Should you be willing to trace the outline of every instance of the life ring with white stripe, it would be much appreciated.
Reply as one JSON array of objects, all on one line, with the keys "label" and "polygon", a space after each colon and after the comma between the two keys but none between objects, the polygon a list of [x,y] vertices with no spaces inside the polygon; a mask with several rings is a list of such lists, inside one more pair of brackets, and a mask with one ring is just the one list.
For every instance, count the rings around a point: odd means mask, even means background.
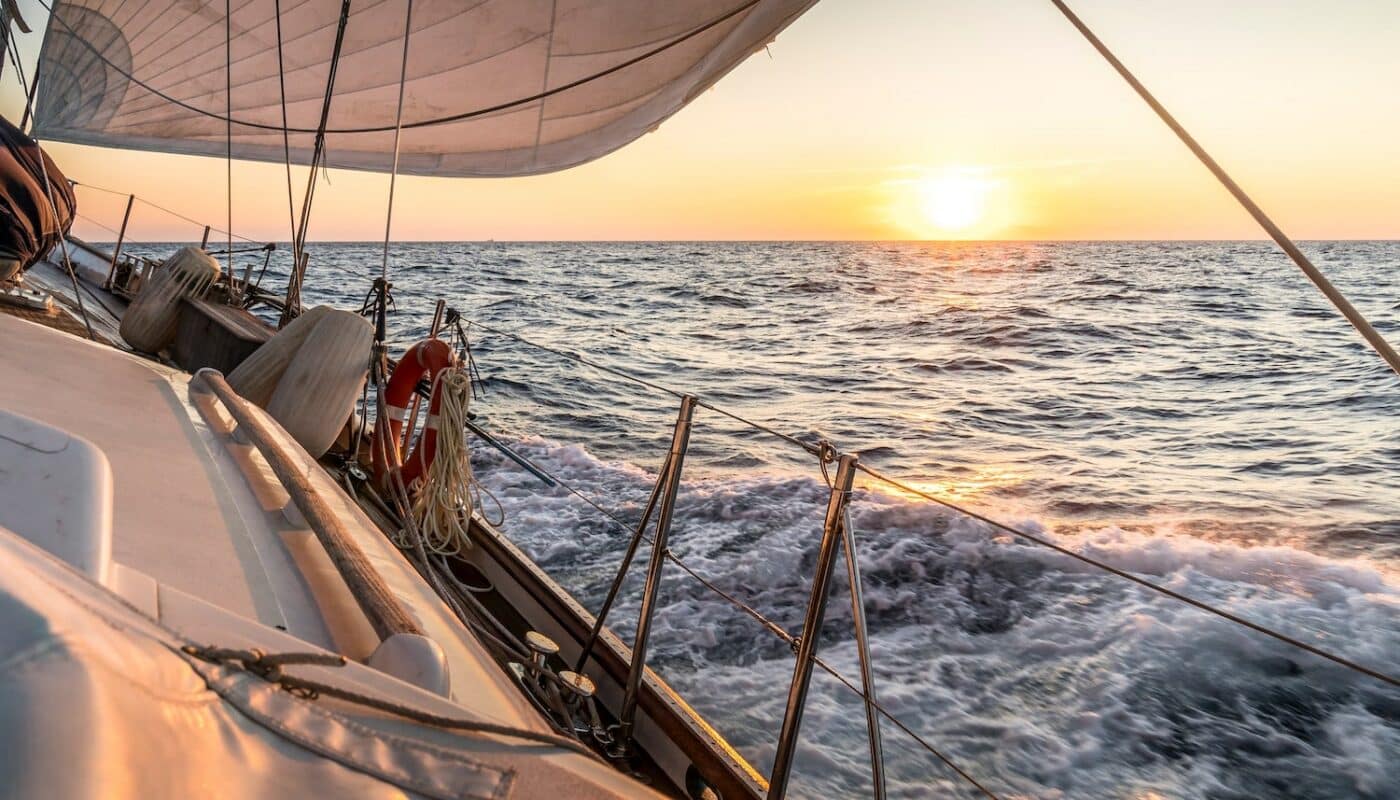
[{"label": "life ring with white stripe", "polygon": [[[404,486],[409,487],[427,471],[435,456],[440,399],[436,379],[441,371],[455,366],[456,358],[450,346],[443,339],[429,338],[416,343],[397,364],[384,391],[385,414],[376,421],[372,446],[372,457],[376,478],[382,483],[394,469],[398,469]],[[407,460],[400,465],[399,460],[403,445],[404,429],[410,403],[417,385],[425,376],[433,387],[427,418],[421,435]]]}]

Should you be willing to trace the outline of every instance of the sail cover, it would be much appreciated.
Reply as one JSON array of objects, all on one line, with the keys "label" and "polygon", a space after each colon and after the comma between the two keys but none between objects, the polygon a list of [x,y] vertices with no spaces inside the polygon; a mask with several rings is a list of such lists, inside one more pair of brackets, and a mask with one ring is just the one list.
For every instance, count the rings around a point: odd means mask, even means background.
[{"label": "sail cover", "polygon": [[46,152],[8,120],[0,115],[0,258],[18,260],[25,270],[55,247],[70,228],[76,211],[76,200],[70,183]]},{"label": "sail cover", "polygon": [[[52,12],[39,66],[40,98],[35,114],[35,138],[131,149],[225,156],[230,132],[233,158],[282,162],[284,96],[291,161],[305,164],[311,158],[332,62],[336,68],[325,143],[326,165],[387,172],[392,166],[408,0],[231,0],[227,16],[223,0],[50,0]],[[512,176],[547,172],[577,165],[611,152],[651,130],[772,39],[816,0],[412,0],[399,162],[400,173],[446,176]],[[349,7],[339,60],[332,59],[343,5]]]}]

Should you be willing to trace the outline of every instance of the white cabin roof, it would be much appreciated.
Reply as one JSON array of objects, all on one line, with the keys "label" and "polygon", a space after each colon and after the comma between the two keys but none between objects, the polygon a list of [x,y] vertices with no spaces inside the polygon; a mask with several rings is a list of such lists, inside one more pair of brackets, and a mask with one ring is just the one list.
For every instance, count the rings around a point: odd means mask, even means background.
[{"label": "white cabin roof", "polygon": [[[111,471],[111,587],[166,630],[185,640],[220,646],[325,649],[362,662],[380,643],[314,533],[282,513],[289,497],[258,452],[234,438],[232,419],[212,395],[190,392],[188,375],[120,351],[0,313],[0,376],[0,408],[41,422],[91,443],[105,455]],[[450,668],[451,690],[434,710],[546,733],[551,730],[509,677],[358,507],[268,416],[284,447],[305,458],[308,478],[424,633],[440,645]],[[596,788],[613,785],[618,796],[647,795],[649,791],[611,770],[598,771],[580,754],[546,750],[537,777],[507,782],[517,787],[555,785],[554,769],[582,769]],[[386,691],[406,693],[424,703],[423,691],[377,671],[355,667]],[[43,467],[33,461],[0,464],[0,471]],[[500,750],[520,768],[522,753],[518,745]]]}]

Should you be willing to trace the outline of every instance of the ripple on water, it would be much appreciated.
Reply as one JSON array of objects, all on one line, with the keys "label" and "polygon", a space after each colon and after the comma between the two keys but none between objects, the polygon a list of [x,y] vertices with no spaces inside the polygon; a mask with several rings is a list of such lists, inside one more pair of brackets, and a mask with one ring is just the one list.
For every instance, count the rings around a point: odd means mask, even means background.
[{"label": "ripple on water", "polygon": [[[1400,600],[1393,577],[1400,559],[1400,398],[1393,377],[1270,246],[1260,243],[400,243],[391,250],[398,312],[390,321],[400,346],[423,334],[436,297],[446,297],[466,315],[708,397],[809,442],[828,437],[872,465],[1051,536],[1184,591],[1378,665],[1400,664]],[[895,711],[1007,797],[1400,798],[1400,696],[1256,638],[895,493],[861,488],[852,517],[859,536],[881,695]],[[791,630],[799,627],[826,490],[811,456],[700,408],[673,540],[678,554]],[[471,333],[486,392],[473,406],[490,428],[630,519],[639,515],[674,421],[676,400],[474,329]],[[655,645],[662,670],[763,769],[770,763],[791,652],[679,575],[667,573]],[[481,473],[509,509],[508,533],[589,604],[597,605],[621,553],[623,535],[561,489],[549,490],[490,451],[477,453]],[[803,796],[859,796],[866,780],[862,712],[837,686],[818,680],[797,771]],[[1400,332],[1400,243],[1339,242],[1304,244],[1381,331]],[[306,298],[356,308],[379,265],[377,245],[314,244]],[[891,778],[902,797],[955,792],[955,781],[887,728]],[[823,655],[854,675],[847,605],[833,600]],[[635,584],[616,618],[624,634],[635,617]],[[130,246],[130,252],[160,256],[174,245]],[[279,250],[268,275],[288,274]]]}]

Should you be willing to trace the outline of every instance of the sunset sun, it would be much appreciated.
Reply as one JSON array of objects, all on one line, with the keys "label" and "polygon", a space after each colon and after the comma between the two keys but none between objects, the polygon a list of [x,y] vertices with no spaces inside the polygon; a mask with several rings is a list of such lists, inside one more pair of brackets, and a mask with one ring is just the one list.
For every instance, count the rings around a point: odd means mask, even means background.
[{"label": "sunset sun", "polygon": [[986,212],[986,201],[990,183],[977,176],[958,173],[925,176],[915,184],[918,200],[919,210],[925,223],[940,231],[951,233],[963,232],[982,221]]},{"label": "sunset sun", "polygon": [[954,2],[943,0],[534,0],[0,0],[0,738],[0,797],[185,796],[201,785],[232,797],[476,795],[523,799],[885,800],[889,797],[1400,799],[1400,102],[1400,0]]}]

